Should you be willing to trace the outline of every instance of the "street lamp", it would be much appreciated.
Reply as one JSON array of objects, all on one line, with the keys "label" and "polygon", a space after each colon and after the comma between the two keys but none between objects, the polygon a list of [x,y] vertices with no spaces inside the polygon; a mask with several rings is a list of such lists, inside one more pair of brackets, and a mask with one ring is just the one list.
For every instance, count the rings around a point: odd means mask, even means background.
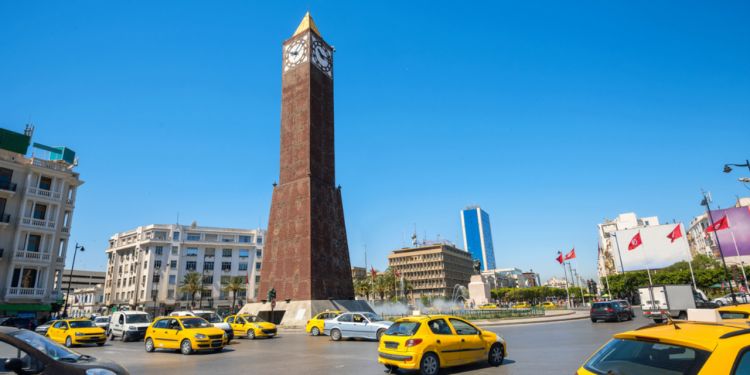
[{"label": "street lamp", "polygon": [[730,173],[732,170],[733,169],[729,166],[742,167],[748,167],[749,171],[750,169],[750,160],[746,160],[746,163],[744,164],[735,164],[729,163],[724,165],[723,172],[726,173]]},{"label": "street lamp", "polygon": [[[725,259],[717,233],[713,233],[716,237],[716,242],[722,262],[725,274],[725,278],[728,282],[732,299],[733,304],[737,306],[737,301],[732,285],[733,278],[731,278],[727,267]],[[709,225],[713,228],[714,223],[710,207],[711,199],[710,194],[706,194],[704,191],[703,196],[703,200],[701,201],[701,205],[705,206],[707,211],[707,216],[709,221]],[[728,167],[729,166],[725,166],[725,172]]]},{"label": "street lamp", "polygon": [[72,277],[74,271],[77,252],[80,248],[80,251],[84,252],[85,250],[84,246],[80,245],[76,242],[74,253],[71,270],[69,274],[68,286],[67,287],[67,293],[65,297],[65,302],[63,310],[63,316],[67,318],[68,298],[69,294],[71,293],[71,289]]}]

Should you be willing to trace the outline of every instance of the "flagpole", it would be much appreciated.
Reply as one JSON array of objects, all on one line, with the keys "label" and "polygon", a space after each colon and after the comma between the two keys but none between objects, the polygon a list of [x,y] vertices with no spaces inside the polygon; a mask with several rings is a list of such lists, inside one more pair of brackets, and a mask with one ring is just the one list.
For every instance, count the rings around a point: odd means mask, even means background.
[{"label": "flagpole", "polygon": [[[564,260],[561,264],[563,268],[564,272],[565,283],[566,289],[566,293],[568,308],[572,308],[571,302],[570,300],[569,285],[567,277],[567,271],[565,267],[565,263]],[[562,252],[559,252],[560,259],[564,259],[562,254]]]},{"label": "flagpole", "polygon": [[623,275],[625,274],[624,265],[622,259],[620,250],[618,236],[617,238],[616,232],[612,232],[610,235],[615,237],[615,242],[619,260],[620,260],[621,271]]},{"label": "flagpole", "polygon": [[[692,262],[693,257],[692,254],[689,249],[687,250],[688,256],[688,261],[689,269],[691,274],[691,278],[693,285],[694,289],[698,290],[697,289],[697,284],[695,278]],[[677,224],[677,228],[680,228],[680,231],[678,232],[679,236],[677,238],[682,237],[681,224]],[[672,234],[668,235],[670,236],[666,236],[669,238],[674,242],[676,238],[671,238]]]},{"label": "flagpole", "polygon": [[[570,261],[567,261],[571,276],[571,280],[574,288],[578,287],[574,277],[573,272],[572,266]],[[573,300],[573,303],[575,303],[575,297]]]},{"label": "flagpole", "polygon": [[738,258],[739,263],[740,261],[740,267],[742,271],[744,282],[745,280],[745,289],[746,293],[749,289],[750,290],[748,287],[748,283],[744,267],[738,248],[735,237],[732,230],[730,230],[730,232],[735,248]]},{"label": "flagpole", "polygon": [[[728,281],[733,304],[736,305],[737,301],[729,274],[725,259],[720,243],[718,233],[716,233],[716,230],[713,230],[714,234],[715,234],[717,246],[722,260],[723,266],[725,273],[725,279]],[[714,223],[710,208],[710,201],[705,192],[703,194],[704,198],[702,203],[705,203],[707,210],[707,216],[709,220],[709,224],[712,229],[714,227]]]}]

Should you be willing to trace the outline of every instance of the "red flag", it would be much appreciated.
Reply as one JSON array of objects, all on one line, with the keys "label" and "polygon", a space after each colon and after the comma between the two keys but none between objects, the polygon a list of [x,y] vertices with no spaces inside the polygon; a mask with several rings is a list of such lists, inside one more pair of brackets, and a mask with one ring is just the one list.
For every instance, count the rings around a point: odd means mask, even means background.
[{"label": "red flag", "polygon": [[561,252],[558,252],[559,255],[558,256],[556,259],[561,265],[563,262],[563,256]]},{"label": "red flag", "polygon": [[374,267],[371,267],[371,274],[374,279],[377,275],[377,273],[374,269]]},{"label": "red flag", "polygon": [[641,245],[642,245],[642,241],[640,232],[638,232],[631,240],[628,246],[628,250],[630,251],[635,249]]},{"label": "red flag", "polygon": [[682,237],[681,228],[682,227],[678,224],[672,232],[667,235],[667,239],[668,237],[671,241],[672,244],[676,239]]},{"label": "red flag", "polygon": [[570,252],[565,255],[564,259],[567,260],[575,259],[576,258],[575,249],[574,247]]},{"label": "red flag", "polygon": [[705,232],[708,233],[717,231],[727,229],[729,228],[729,224],[727,216],[725,215],[719,220],[713,223],[713,225],[709,226],[705,229]]}]

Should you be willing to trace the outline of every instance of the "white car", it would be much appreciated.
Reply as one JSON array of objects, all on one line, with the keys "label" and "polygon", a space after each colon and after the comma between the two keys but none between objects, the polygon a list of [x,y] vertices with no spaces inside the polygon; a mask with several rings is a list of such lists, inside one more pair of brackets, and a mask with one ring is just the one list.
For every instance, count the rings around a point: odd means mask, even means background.
[{"label": "white car", "polygon": [[139,341],[143,339],[147,329],[151,322],[151,318],[149,314],[142,311],[118,311],[113,313],[110,319],[109,328],[107,332],[110,340],[114,340],[116,337],[120,337],[123,342],[133,340]]},{"label": "white car", "polygon": [[222,321],[221,317],[213,311],[209,310],[193,310],[191,311],[177,311],[170,313],[170,316],[194,316],[202,318],[206,320],[210,323],[215,327],[224,330],[227,335],[228,341],[230,341],[234,338],[234,334],[232,328],[230,324]]},{"label": "white car", "polygon": [[[712,301],[720,306],[730,305],[733,303],[731,293],[726,295],[718,298],[713,299]],[[744,303],[750,303],[750,297],[747,293],[739,292],[735,292],[735,296],[738,303],[746,304]]]}]

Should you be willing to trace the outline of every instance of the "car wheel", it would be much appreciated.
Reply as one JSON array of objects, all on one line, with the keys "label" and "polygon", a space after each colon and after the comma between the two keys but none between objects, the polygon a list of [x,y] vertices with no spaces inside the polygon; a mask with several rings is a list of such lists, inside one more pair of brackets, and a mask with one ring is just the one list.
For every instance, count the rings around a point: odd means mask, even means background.
[{"label": "car wheel", "polygon": [[397,366],[386,364],[385,367],[388,371],[388,373],[394,373],[398,368]]},{"label": "car wheel", "polygon": [[155,347],[152,339],[150,337],[146,339],[145,344],[145,348],[146,352],[153,352],[155,349]]},{"label": "car wheel", "polygon": [[188,355],[192,353],[193,351],[191,342],[187,339],[186,339],[181,342],[180,348],[180,352],[184,355]]},{"label": "car wheel", "polygon": [[320,335],[320,331],[318,327],[313,327],[311,330],[311,335],[314,336],[318,336]]},{"label": "car wheel", "polygon": [[685,312],[680,312],[678,316],[678,319],[681,320],[687,320],[688,316],[687,318],[687,313]]},{"label": "car wheel", "polygon": [[126,336],[125,332],[123,332],[120,338],[120,339],[122,342],[126,342],[128,341]]},{"label": "car wheel", "polygon": [[591,322],[594,323],[598,322],[597,321],[597,319],[593,318],[591,318]]},{"label": "car wheel", "polygon": [[379,341],[380,341],[380,340],[382,336],[385,331],[384,329],[379,329],[376,334],[376,340]]},{"label": "car wheel", "polygon": [[331,340],[336,341],[340,341],[342,337],[341,331],[338,329],[332,329],[330,333]]},{"label": "car wheel", "polygon": [[491,346],[488,357],[488,361],[490,365],[495,367],[499,366],[503,363],[504,359],[504,351],[502,345],[498,343],[496,343]]},{"label": "car wheel", "polygon": [[72,347],[72,340],[70,336],[67,336],[65,342],[65,346],[69,348]]},{"label": "car wheel", "polygon": [[256,338],[254,329],[249,329],[246,334],[247,338],[247,339],[254,340]]},{"label": "car wheel", "polygon": [[440,366],[438,357],[433,353],[427,353],[423,355],[423,356],[420,362],[420,375],[437,375],[440,370]]}]

